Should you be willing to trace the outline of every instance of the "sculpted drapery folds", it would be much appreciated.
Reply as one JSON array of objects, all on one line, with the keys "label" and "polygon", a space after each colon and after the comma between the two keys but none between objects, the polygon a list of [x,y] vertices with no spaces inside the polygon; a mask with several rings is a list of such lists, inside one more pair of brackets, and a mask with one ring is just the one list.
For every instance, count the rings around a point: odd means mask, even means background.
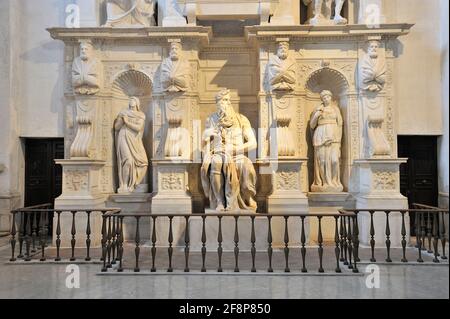
[{"label": "sculpted drapery folds", "polygon": [[[303,0],[303,3],[307,6],[313,6],[313,16],[308,20],[309,24],[314,25],[329,24],[331,22],[337,25],[344,25],[348,23],[347,19],[341,16],[345,0]],[[331,19],[332,11],[332,7],[333,1],[335,4],[335,10],[334,8],[335,15],[332,22]]]},{"label": "sculpted drapery folds", "polygon": [[268,69],[268,74],[270,86],[273,91],[291,91],[295,90],[296,78],[295,79],[296,74],[295,69],[296,61],[289,54],[289,42],[281,42],[278,44],[277,55],[271,57],[269,62]]},{"label": "sculpted drapery folds", "polygon": [[379,50],[380,42],[375,40],[369,42],[367,55],[364,58],[361,63],[361,70],[362,88],[367,91],[374,92],[379,92],[383,89],[386,82],[386,65],[385,61],[379,54]]},{"label": "sculpted drapery folds", "polygon": [[156,23],[154,17],[156,0],[107,0],[106,7],[107,5],[107,20],[105,26],[108,27],[127,27],[134,26],[147,27],[154,26]]},{"label": "sculpted drapery folds", "polygon": [[249,121],[246,117],[234,111],[231,102],[230,91],[225,89],[218,93],[216,97],[217,112],[208,117],[203,135],[203,162],[201,170],[201,178],[204,191],[210,202],[211,208],[219,211],[228,210],[245,209],[256,210],[257,206],[254,197],[256,193],[256,172],[250,159],[245,156],[245,152],[251,151],[257,148],[256,138]]},{"label": "sculpted drapery folds", "polygon": [[172,42],[170,49],[169,57],[165,58],[161,66],[161,80],[164,91],[169,92],[184,92],[188,90],[189,77],[190,69],[188,61],[183,58],[182,51],[182,47],[181,43],[177,42]]},{"label": "sculpted drapery folds", "polygon": [[335,101],[333,101],[333,96],[331,92],[326,90],[321,92],[322,104],[314,110],[311,116],[310,125],[314,132],[313,136],[314,158],[314,183],[312,186],[312,192],[343,192],[343,186],[340,180],[341,143],[343,131],[343,119],[339,108]]},{"label": "sculpted drapery folds", "polygon": [[140,111],[140,103],[139,99],[135,97],[131,97],[129,101],[129,109],[120,112],[115,122],[114,126],[116,134],[116,147],[119,182],[119,186],[118,193],[130,193],[134,191],[137,185],[141,183],[147,171],[148,161],[145,149],[142,141],[145,123],[145,114]]},{"label": "sculpted drapery folds", "polygon": [[91,42],[87,41],[80,42],[80,56],[76,58],[73,62],[72,67],[72,83],[75,93],[85,95],[91,95],[95,94],[99,92],[99,64],[97,59],[93,55],[93,47]]}]

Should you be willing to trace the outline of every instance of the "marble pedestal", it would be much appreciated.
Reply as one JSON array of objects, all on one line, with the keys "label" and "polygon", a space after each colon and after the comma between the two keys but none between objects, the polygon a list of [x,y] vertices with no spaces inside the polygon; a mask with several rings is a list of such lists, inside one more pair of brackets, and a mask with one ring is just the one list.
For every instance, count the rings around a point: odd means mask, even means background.
[{"label": "marble pedestal", "polygon": [[188,189],[188,170],[191,163],[190,161],[171,161],[166,160],[162,161],[153,161],[153,175],[155,191],[154,197],[152,199],[151,212],[156,214],[159,213],[169,214],[182,213],[192,213],[192,199]]},{"label": "marble pedestal", "polygon": [[302,165],[308,161],[305,159],[278,159],[276,160],[265,160],[259,161],[260,167],[260,174],[266,174],[272,170],[272,193],[267,200],[267,211],[271,214],[296,213],[308,213],[308,200],[305,194],[307,191],[302,189],[301,173]]},{"label": "marble pedestal", "polygon": [[[111,195],[106,203],[106,207],[116,208],[120,208],[123,213],[150,212],[151,204],[151,194],[141,193],[133,193],[129,194],[115,194]],[[136,219],[132,217],[124,218],[124,234],[125,240],[134,240],[136,231]],[[149,230],[150,225],[149,218],[141,218],[140,223],[140,235],[143,240],[150,239]]]},{"label": "marble pedestal", "polygon": [[[400,192],[400,187],[399,174],[400,164],[406,163],[407,159],[370,159],[366,160],[356,160],[354,164],[358,166],[359,184],[359,193],[356,197],[356,209],[386,209],[391,210],[408,208],[408,200]],[[389,219],[391,234],[391,247],[396,248],[401,247],[401,237],[402,221],[401,214],[397,212],[391,212]],[[386,235],[385,236],[386,224],[386,214],[381,212],[374,214],[375,240],[377,247],[385,247]],[[370,241],[370,214],[367,212],[361,212],[358,219],[359,223],[360,241],[362,245],[369,245]],[[409,241],[410,235],[410,224],[409,215],[406,215],[405,221],[407,233],[407,241]]]}]

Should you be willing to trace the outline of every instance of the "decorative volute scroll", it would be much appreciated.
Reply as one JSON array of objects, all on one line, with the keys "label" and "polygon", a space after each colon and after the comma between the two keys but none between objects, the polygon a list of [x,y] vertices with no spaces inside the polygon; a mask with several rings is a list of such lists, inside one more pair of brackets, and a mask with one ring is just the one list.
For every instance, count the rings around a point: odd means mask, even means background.
[{"label": "decorative volute scroll", "polygon": [[107,20],[104,26],[107,27],[121,27],[125,28],[134,27],[148,27],[156,25],[156,22],[154,18],[155,10],[156,0],[107,0],[106,5],[106,10]]},{"label": "decorative volute scroll", "polygon": [[112,90],[115,95],[128,97],[133,96],[139,97],[146,96],[150,96],[152,91],[152,81],[149,76],[142,72],[134,69],[130,67],[130,70],[124,72],[119,75],[115,80],[112,87]]},{"label": "decorative volute scroll", "polygon": [[184,57],[182,53],[182,46],[179,40],[177,41],[175,40],[170,42],[170,50],[169,57],[165,58],[161,66],[161,83],[162,87],[165,92],[184,92],[188,90],[190,75],[190,66],[188,62]]},{"label": "decorative volute scroll", "polygon": [[182,124],[182,118],[177,116],[170,116],[167,120],[169,126],[168,128],[165,147],[165,156],[170,158],[179,157],[183,155],[182,147],[184,139],[183,132],[181,128]]},{"label": "decorative volute scroll", "polygon": [[77,116],[76,120],[78,125],[77,133],[73,143],[70,149],[70,158],[90,158],[90,147],[92,140],[93,134],[92,119],[88,116]]},{"label": "decorative volute scroll", "polygon": [[367,121],[367,126],[369,142],[368,154],[369,158],[374,157],[387,156],[391,156],[391,147],[384,134],[382,127],[384,120],[381,118],[371,118],[370,115]]},{"label": "decorative volute scroll", "polygon": [[294,58],[289,54],[289,41],[280,41],[278,43],[277,54],[272,56],[269,61],[267,73],[268,79],[269,84],[272,91],[282,91],[287,92],[294,91],[296,86],[296,62]]},{"label": "decorative volute scroll", "polygon": [[387,73],[385,57],[379,53],[380,45],[380,41],[376,40],[370,40],[368,46],[367,53],[361,62],[360,69],[361,85],[361,89],[367,91],[375,93],[382,91],[386,82],[386,73]]},{"label": "decorative volute scroll", "polygon": [[80,41],[80,56],[76,58],[73,62],[72,67],[72,83],[75,94],[86,95],[93,95],[99,92],[100,88],[99,79],[100,74],[99,69],[99,61],[95,58],[94,54],[94,50],[92,42],[88,41]]},{"label": "decorative volute scroll", "polygon": [[[345,0],[303,0],[303,3],[308,6],[309,18],[307,23],[313,25],[345,25],[349,22],[341,15]],[[335,4],[335,9],[333,10],[333,1]],[[332,15],[334,10],[335,14],[333,18]]]},{"label": "decorative volute scroll", "polygon": [[290,157],[295,156],[295,143],[291,131],[290,132],[291,117],[287,116],[278,116],[276,120],[277,126],[277,138],[278,156],[283,157]]}]

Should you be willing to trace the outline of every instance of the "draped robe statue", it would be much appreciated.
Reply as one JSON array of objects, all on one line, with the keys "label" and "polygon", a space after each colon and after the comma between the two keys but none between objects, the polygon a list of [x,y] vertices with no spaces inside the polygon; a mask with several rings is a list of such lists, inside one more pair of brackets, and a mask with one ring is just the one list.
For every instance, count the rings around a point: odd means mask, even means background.
[{"label": "draped robe statue", "polygon": [[108,27],[148,27],[156,25],[154,17],[156,0],[107,0],[107,20],[105,26]]},{"label": "draped robe statue", "polygon": [[181,53],[182,47],[180,43],[176,42],[172,42],[169,57],[164,59],[161,68],[161,78],[163,90],[167,92],[183,92],[187,91],[190,72],[190,67],[188,62],[183,57]]},{"label": "draped robe statue", "polygon": [[93,54],[92,52],[93,48],[91,42],[80,42],[80,56],[76,58],[73,62],[72,67],[72,83],[75,93],[79,94],[88,95],[92,95],[98,93],[99,89],[99,79],[98,60],[92,56]]},{"label": "draped robe statue", "polygon": [[129,109],[120,112],[115,122],[114,126],[116,134],[116,147],[119,182],[119,186],[118,193],[132,193],[135,189],[142,181],[147,171],[148,161],[142,139],[145,125],[145,114],[140,111],[140,104],[139,99],[135,97],[131,97],[129,103]]},{"label": "draped robe statue", "polygon": [[313,137],[314,155],[314,183],[312,186],[312,192],[343,192],[343,186],[340,180],[341,141],[342,137],[343,119],[338,106],[333,101],[333,97],[331,91],[323,91],[321,94],[322,104],[313,111],[310,122],[310,126],[314,131]]},{"label": "draped robe statue", "polygon": [[364,58],[361,63],[361,72],[362,88],[367,91],[374,92],[380,92],[384,87],[386,80],[386,64],[384,59],[380,57],[378,52],[379,46],[379,41],[372,41],[369,43],[368,52]]},{"label": "draped robe statue", "polygon": [[295,73],[295,66],[296,62],[293,58],[289,56],[289,43],[285,42],[280,42],[278,46],[277,55],[271,57],[269,61],[268,72],[269,82],[273,91],[294,91],[296,82]]},{"label": "draped robe statue", "polygon": [[254,199],[256,192],[256,172],[251,161],[244,153],[256,149],[257,142],[249,121],[246,117],[234,111],[230,101],[230,95],[228,90],[222,90],[216,97],[218,111],[210,116],[207,120],[206,127],[203,137],[204,146],[203,151],[203,161],[201,169],[201,180],[205,194],[210,200],[211,208],[220,211],[228,210],[247,209],[256,211],[257,205]]}]

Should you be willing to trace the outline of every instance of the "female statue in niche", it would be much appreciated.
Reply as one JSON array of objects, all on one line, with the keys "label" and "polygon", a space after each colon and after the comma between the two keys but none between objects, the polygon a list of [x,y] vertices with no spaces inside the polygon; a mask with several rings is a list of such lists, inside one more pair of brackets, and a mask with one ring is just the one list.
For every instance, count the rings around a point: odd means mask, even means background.
[{"label": "female statue in niche", "polygon": [[142,181],[147,171],[148,161],[145,149],[142,141],[145,123],[145,114],[140,111],[140,100],[136,97],[131,97],[129,101],[129,108],[120,112],[115,122],[114,127],[116,134],[116,148],[118,169],[119,181],[119,186],[118,193],[132,193]]},{"label": "female statue in niche", "polygon": [[343,192],[343,186],[340,180],[341,139],[342,140],[343,119],[339,108],[337,104],[333,99],[333,94],[326,90],[321,92],[320,96],[322,101],[321,105],[314,110],[311,117],[310,125],[314,132],[313,136],[314,156],[314,183],[311,188],[313,192]]}]

